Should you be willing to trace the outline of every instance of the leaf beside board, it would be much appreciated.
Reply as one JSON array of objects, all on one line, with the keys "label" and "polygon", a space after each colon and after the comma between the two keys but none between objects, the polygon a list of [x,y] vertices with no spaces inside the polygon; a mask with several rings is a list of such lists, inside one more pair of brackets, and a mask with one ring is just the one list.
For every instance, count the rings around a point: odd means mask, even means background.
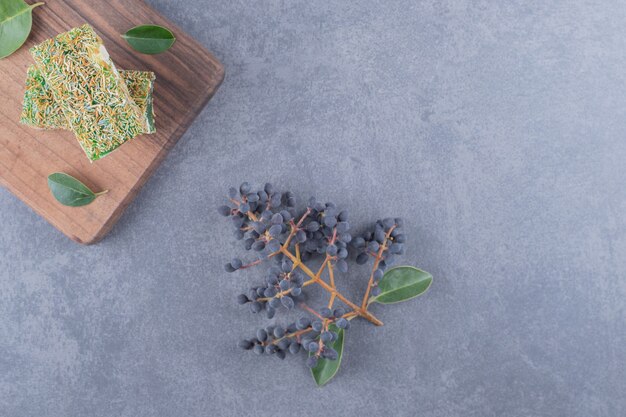
[{"label": "leaf beside board", "polygon": [[161,26],[155,25],[142,25],[133,28],[121,36],[137,51],[146,54],[156,54],[161,53],[169,49],[174,43],[176,39],[170,30]]},{"label": "leaf beside board", "polygon": [[338,371],[341,364],[341,362],[344,344],[344,330],[331,323],[329,330],[337,333],[338,337],[330,346],[338,353],[338,357],[335,361],[331,360],[320,358],[315,367],[311,369],[312,375],[317,385],[322,386],[332,379]]},{"label": "leaf beside board", "polygon": [[32,10],[37,7],[44,4],[40,2],[30,5],[21,0],[0,0],[0,59],[4,58],[10,55],[21,47],[29,36],[32,26]]},{"label": "leaf beside board", "polygon": [[74,207],[78,207],[87,205],[94,201],[99,195],[106,193],[106,191],[95,193],[77,179],[64,173],[54,173],[48,176],[48,185],[52,194],[58,202],[66,206]]},{"label": "leaf beside board", "polygon": [[422,294],[428,290],[431,284],[433,279],[431,274],[411,266],[399,266],[388,270],[385,274],[378,285],[381,291],[380,294],[370,299],[369,303],[376,302],[382,304],[392,304],[410,299]]}]

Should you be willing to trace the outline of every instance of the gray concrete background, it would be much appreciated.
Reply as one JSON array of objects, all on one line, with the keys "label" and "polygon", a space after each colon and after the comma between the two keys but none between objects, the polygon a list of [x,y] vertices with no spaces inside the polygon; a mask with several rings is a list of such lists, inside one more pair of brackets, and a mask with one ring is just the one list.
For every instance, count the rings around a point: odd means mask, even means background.
[{"label": "gray concrete background", "polygon": [[[626,412],[626,98],[626,9],[613,2],[551,1],[487,1],[367,2],[153,0],[149,2],[188,31],[222,60],[228,72],[223,86],[106,240],[94,247],[77,247],[3,189],[0,193],[0,416],[321,416],[624,416]],[[235,295],[259,278],[263,271],[250,271],[234,276],[222,272],[222,263],[244,252],[215,210],[228,186],[246,180],[260,185],[268,180],[307,199],[311,194],[351,209],[353,226],[362,228],[380,216],[404,216],[411,239],[403,263],[418,265],[436,277],[431,292],[417,300],[374,310],[387,323],[380,329],[358,321],[348,333],[343,367],[334,381],[322,390],[315,387],[300,357],[282,362],[237,351],[233,345],[266,321],[233,303]],[[338,280],[355,299],[364,286],[366,270],[355,266]]]}]

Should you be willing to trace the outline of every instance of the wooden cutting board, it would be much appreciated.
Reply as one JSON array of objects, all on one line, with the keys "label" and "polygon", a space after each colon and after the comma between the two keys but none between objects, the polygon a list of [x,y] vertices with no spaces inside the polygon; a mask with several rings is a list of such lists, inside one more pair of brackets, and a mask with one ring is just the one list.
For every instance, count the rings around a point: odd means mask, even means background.
[{"label": "wooden cutting board", "polygon": [[[140,0],[47,0],[44,6],[36,8],[33,13],[33,29],[27,42],[19,51],[0,61],[0,182],[26,204],[71,239],[84,244],[94,243],[102,239],[113,226],[169,151],[173,147],[218,88],[224,77],[224,69],[220,62],[176,25],[166,19]],[[111,57],[120,69],[152,70],[156,75],[154,98],[157,134],[143,135],[121,146],[117,151],[91,164],[71,132],[35,130],[19,123],[27,67],[33,62],[28,50],[33,45],[84,23],[90,23],[103,40]],[[55,200],[48,190],[47,176],[54,172],[65,172],[81,180],[94,191],[110,190],[90,205],[78,208],[63,207]],[[135,26],[149,23],[170,27],[177,39],[173,47],[165,53],[153,56],[141,54],[133,50],[119,35]]]}]

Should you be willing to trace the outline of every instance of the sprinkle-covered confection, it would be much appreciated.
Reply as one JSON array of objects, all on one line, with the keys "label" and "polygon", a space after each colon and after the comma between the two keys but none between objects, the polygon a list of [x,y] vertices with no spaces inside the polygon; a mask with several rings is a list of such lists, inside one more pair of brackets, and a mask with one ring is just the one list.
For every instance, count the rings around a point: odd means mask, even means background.
[{"label": "sprinkle-covered confection", "polygon": [[[32,65],[27,69],[26,89],[20,122],[35,128],[44,129],[70,129],[60,107],[53,97],[41,73],[36,66]],[[155,132],[152,98],[153,86],[155,77],[153,72],[139,71],[129,71],[121,70],[120,74],[125,82],[131,97],[141,111],[146,121],[149,133]]]},{"label": "sprinkle-covered confection", "polygon": [[90,25],[84,25],[61,34],[34,47],[30,51],[54,99],[61,109],[71,130],[75,133],[79,142],[90,160],[97,160],[114,150],[125,142],[142,133],[150,131],[139,108],[132,99],[124,81],[111,60],[100,39]]},{"label": "sprinkle-covered confection", "polygon": [[26,88],[20,122],[39,129],[48,129],[67,128],[68,124],[60,108],[47,87],[45,80],[36,66],[32,65],[27,69]]}]

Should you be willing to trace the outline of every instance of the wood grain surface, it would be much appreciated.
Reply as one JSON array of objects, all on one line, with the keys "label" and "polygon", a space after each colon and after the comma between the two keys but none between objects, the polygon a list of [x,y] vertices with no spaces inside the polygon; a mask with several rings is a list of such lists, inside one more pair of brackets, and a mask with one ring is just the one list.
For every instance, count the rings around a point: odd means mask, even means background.
[{"label": "wood grain surface", "polygon": [[[45,5],[34,10],[32,32],[24,47],[0,62],[0,183],[54,226],[73,240],[85,244],[96,243],[110,230],[169,151],[173,147],[218,88],[224,77],[224,69],[219,61],[178,27],[160,15],[140,0],[71,0],[67,1],[49,0]],[[27,67],[33,62],[28,50],[33,45],[84,23],[90,23],[103,40],[111,57],[119,68],[154,71],[156,75],[154,98],[157,134],[139,136],[99,161],[90,163],[72,133],[68,131],[43,131],[30,128],[19,123]],[[110,190],[92,204],[81,208],[63,207],[53,198],[47,187],[47,176],[54,172],[65,172],[78,178],[95,191]],[[162,25],[171,29],[178,40],[169,51],[158,55],[143,55],[133,50],[120,36],[133,26],[147,23]]]}]

